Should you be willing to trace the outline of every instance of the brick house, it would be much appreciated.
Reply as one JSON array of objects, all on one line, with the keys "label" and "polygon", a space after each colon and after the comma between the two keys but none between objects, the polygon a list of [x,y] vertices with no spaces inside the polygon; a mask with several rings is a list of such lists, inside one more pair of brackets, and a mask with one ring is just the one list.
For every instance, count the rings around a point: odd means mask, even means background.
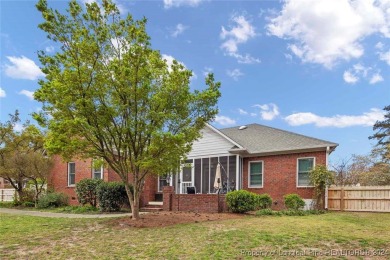
[{"label": "brick house", "polygon": [[[329,154],[334,151],[338,144],[278,129],[256,124],[251,124],[246,126],[218,129],[208,124],[202,131],[202,137],[195,141],[191,151],[187,156],[186,162],[177,173],[156,177],[150,177],[146,180],[144,193],[141,200],[141,205],[145,205],[154,200],[162,201],[162,187],[168,185],[173,186],[174,192],[178,194],[186,193],[189,186],[195,193],[206,194],[215,193],[216,169],[219,163],[221,171],[220,183],[223,191],[238,189],[245,189],[257,193],[268,193],[274,200],[274,208],[278,209],[283,208],[283,196],[290,193],[297,193],[309,204],[313,196],[313,188],[309,184],[308,172],[316,165],[327,165]],[[84,178],[101,178],[107,181],[120,180],[114,171],[107,169],[93,169],[91,160],[82,161],[78,160],[71,162],[62,162],[60,158],[56,157],[51,179],[54,189],[69,194],[72,199],[72,203],[77,203],[74,191],[74,184]]]}]

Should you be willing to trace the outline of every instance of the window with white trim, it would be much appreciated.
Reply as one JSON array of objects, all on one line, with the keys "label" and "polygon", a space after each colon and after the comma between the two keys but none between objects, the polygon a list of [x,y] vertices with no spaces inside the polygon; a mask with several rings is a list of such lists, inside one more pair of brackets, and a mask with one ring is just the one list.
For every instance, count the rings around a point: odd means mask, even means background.
[{"label": "window with white trim", "polygon": [[303,187],[312,186],[310,182],[310,180],[309,176],[310,172],[314,167],[315,162],[315,158],[300,158],[298,159],[297,172],[297,186],[299,187]]},{"label": "window with white trim", "polygon": [[249,162],[248,182],[248,186],[251,187],[263,187],[263,161],[252,161],[254,162]]},{"label": "window with white trim", "polygon": [[94,166],[93,164],[92,171],[92,178],[95,179],[103,179],[103,165],[99,166]]},{"label": "window with white trim", "polygon": [[68,165],[68,186],[74,186],[75,184],[75,163],[73,162],[69,162]]}]

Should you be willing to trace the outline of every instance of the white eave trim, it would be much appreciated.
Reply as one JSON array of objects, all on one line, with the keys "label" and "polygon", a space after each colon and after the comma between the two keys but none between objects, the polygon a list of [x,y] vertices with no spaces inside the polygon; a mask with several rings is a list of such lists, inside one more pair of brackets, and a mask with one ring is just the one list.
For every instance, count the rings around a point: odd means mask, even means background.
[{"label": "white eave trim", "polygon": [[[276,155],[290,154],[299,153],[315,152],[319,152],[321,151],[325,152],[327,151],[327,147],[314,147],[312,148],[297,149],[289,150],[274,151],[262,152],[256,152],[244,154],[242,155],[245,157],[261,156]],[[329,150],[333,151],[336,147],[335,145],[332,150],[332,148]]]},{"label": "white eave trim", "polygon": [[241,149],[245,149],[241,145],[234,141],[230,138],[224,134],[214,127],[207,123],[206,122],[206,126],[210,128],[210,129],[224,138],[236,146]]}]

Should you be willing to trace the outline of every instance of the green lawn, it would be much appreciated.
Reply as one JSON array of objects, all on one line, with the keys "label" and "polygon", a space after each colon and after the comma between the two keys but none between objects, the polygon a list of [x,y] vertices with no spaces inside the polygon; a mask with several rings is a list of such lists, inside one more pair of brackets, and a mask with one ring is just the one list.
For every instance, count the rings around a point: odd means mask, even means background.
[{"label": "green lawn", "polygon": [[[244,218],[210,222],[184,224],[161,228],[136,228],[113,226],[108,219],[61,219],[19,216],[0,214],[0,259],[26,258],[31,259],[137,259],[143,258],[160,259],[226,259],[251,258],[247,255],[241,255],[243,251],[253,254],[275,254],[267,258],[280,258],[279,254],[291,253],[306,254],[306,259],[314,258],[314,254],[319,255],[323,254],[322,258],[331,258],[325,254],[351,254],[356,251],[339,251],[343,250],[359,250],[360,254],[384,253],[388,255],[376,259],[390,259],[390,214],[368,213],[330,213],[321,215],[297,216],[249,216]],[[342,258],[350,258],[346,256],[338,256]]]}]

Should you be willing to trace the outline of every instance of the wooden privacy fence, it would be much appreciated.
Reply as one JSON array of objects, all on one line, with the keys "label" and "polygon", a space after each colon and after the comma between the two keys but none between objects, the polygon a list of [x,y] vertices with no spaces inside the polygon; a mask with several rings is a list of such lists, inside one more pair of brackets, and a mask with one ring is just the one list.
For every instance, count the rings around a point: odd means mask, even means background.
[{"label": "wooden privacy fence", "polygon": [[5,202],[13,201],[15,194],[15,189],[0,189],[0,202],[6,201]]},{"label": "wooden privacy fence", "polygon": [[328,190],[328,210],[349,211],[356,211],[379,212],[390,212],[390,186],[331,186]]}]

